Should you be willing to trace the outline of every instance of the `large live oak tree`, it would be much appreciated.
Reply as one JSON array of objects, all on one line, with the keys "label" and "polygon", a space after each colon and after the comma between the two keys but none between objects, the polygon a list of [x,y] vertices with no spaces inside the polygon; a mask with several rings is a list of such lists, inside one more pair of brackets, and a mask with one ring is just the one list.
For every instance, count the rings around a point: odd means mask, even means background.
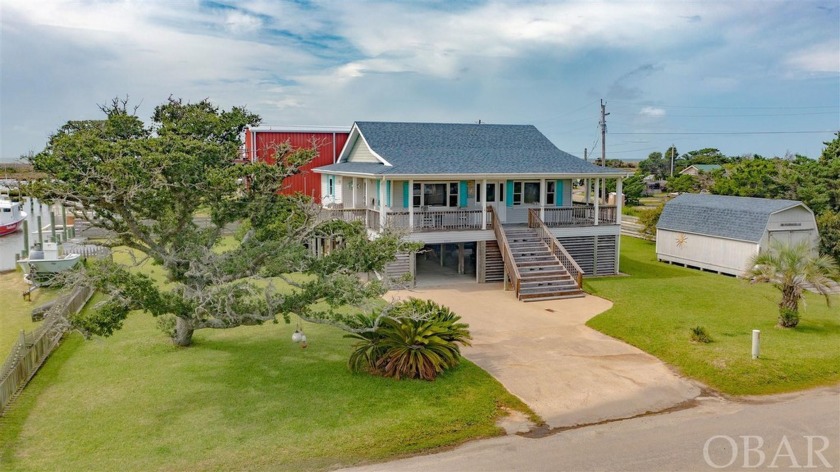
[{"label": "large live oak tree", "polygon": [[[295,173],[316,155],[313,149],[292,150],[287,144],[276,147],[277,165],[237,162],[243,128],[260,123],[260,117],[238,107],[223,111],[207,100],[191,104],[171,98],[155,108],[149,127],[127,105],[127,100],[116,99],[100,108],[105,116],[102,120],[70,121],[51,136],[45,149],[30,159],[35,168],[49,177],[32,185],[33,195],[67,204],[81,218],[114,234],[108,245],[126,247],[163,268],[167,281],[162,286],[132,267],[107,260],[91,264],[77,276],[108,296],[89,314],[71,319],[71,324],[91,334],[109,335],[119,328],[130,310],[144,310],[161,319],[177,345],[190,345],[195,330],[259,324],[294,314],[317,321],[340,319],[333,308],[349,304],[362,305],[385,289],[380,282],[363,282],[356,274],[380,270],[403,247],[397,235],[387,233],[371,241],[361,226],[320,220],[317,206],[307,197],[279,195],[283,179]],[[242,220],[249,229],[236,247],[222,252],[217,248],[225,225]],[[305,244],[318,236],[326,236],[340,243],[328,257],[314,258]],[[196,221],[199,212],[205,221]]]}]

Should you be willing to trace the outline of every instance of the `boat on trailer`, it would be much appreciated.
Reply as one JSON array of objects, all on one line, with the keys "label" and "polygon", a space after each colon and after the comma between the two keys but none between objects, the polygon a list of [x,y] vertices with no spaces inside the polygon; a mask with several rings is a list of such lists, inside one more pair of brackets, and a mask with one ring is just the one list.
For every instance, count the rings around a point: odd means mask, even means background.
[{"label": "boat on trailer", "polygon": [[20,210],[20,203],[12,201],[7,195],[0,195],[0,236],[4,236],[16,232],[22,225],[27,216],[25,212]]},{"label": "boat on trailer", "polygon": [[59,245],[54,242],[45,242],[42,250],[33,250],[26,259],[19,259],[18,263],[24,272],[26,280],[31,283],[47,281],[57,274],[72,269],[78,265],[83,257],[79,254],[60,254]]}]

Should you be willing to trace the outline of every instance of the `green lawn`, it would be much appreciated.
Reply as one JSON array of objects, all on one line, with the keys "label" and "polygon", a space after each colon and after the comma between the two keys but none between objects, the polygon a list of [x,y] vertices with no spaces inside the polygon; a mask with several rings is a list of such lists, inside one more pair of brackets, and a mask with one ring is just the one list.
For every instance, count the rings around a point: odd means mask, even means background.
[{"label": "green lawn", "polygon": [[[614,307],[586,323],[591,327],[643,349],[679,369],[683,374],[697,379],[722,392],[739,395],[778,393],[837,383],[840,378],[840,298],[834,295],[832,306],[827,308],[823,298],[809,293],[799,326],[794,329],[775,328],[779,292],[768,285],[750,285],[747,281],[656,262],[655,243],[622,236],[621,270],[630,277],[588,279],[584,286],[589,293],[613,300]],[[689,341],[689,328],[704,326],[715,342],[708,344],[696,344]],[[761,329],[761,359],[751,360],[751,331]]]},{"label": "green lawn", "polygon": [[321,325],[305,325],[309,348],[302,349],[290,340],[294,327],[283,323],[223,330],[196,331],[192,348],[177,348],[156,328],[154,318],[137,312],[129,317],[123,329],[110,338],[86,341],[74,333],[56,351],[0,424],[0,470],[321,470],[409,454],[503,433],[495,424],[505,407],[531,412],[484,371],[468,361],[433,382],[399,381],[348,372],[346,365],[352,341],[344,338],[341,330]]},{"label": "green lawn", "polygon": [[18,339],[20,330],[32,331],[40,324],[31,321],[31,310],[54,298],[58,292],[48,289],[39,289],[32,293],[31,301],[24,300],[22,294],[30,286],[23,281],[23,274],[18,271],[0,274],[0,359],[4,360]]}]

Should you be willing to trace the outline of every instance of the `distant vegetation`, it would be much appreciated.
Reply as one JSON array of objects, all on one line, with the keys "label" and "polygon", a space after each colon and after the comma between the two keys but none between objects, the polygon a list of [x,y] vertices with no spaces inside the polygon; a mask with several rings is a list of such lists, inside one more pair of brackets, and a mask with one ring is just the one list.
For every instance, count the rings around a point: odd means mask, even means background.
[{"label": "distant vegetation", "polygon": [[[654,152],[638,163],[636,174],[625,181],[624,190],[628,205],[634,205],[647,189],[642,178],[649,176],[666,182],[663,192],[708,192],[714,194],[777,199],[789,199],[802,201],[815,212],[821,237],[820,252],[840,261],[840,131],[831,142],[824,142],[825,148],[817,160],[801,155],[786,155],[782,157],[765,157],[758,155],[726,156],[717,148],[706,148],[681,154],[674,146],[663,152]],[[720,165],[719,169],[697,175],[680,175],[679,172],[692,165]],[[658,214],[651,213],[651,228],[655,227]],[[614,161],[607,159],[607,166],[619,167]],[[615,191],[613,183],[607,191]],[[673,158],[673,177],[671,167]]]},{"label": "distant vegetation", "polygon": [[43,173],[34,171],[33,167],[30,163],[12,162],[0,162],[0,179],[30,180],[34,180],[46,176]]}]

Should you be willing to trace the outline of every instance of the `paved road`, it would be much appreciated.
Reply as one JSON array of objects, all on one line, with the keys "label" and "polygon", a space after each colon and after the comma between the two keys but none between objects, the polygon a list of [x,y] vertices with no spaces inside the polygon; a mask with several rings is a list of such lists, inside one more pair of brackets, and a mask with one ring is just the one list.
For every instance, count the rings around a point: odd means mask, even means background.
[{"label": "paved road", "polygon": [[[359,471],[626,471],[776,470],[840,470],[840,385],[832,388],[747,402],[737,402],[716,398],[700,398],[696,407],[679,411],[563,431],[540,438],[510,436],[471,442],[450,451],[353,469]],[[750,450],[745,455],[744,440]]]}]

